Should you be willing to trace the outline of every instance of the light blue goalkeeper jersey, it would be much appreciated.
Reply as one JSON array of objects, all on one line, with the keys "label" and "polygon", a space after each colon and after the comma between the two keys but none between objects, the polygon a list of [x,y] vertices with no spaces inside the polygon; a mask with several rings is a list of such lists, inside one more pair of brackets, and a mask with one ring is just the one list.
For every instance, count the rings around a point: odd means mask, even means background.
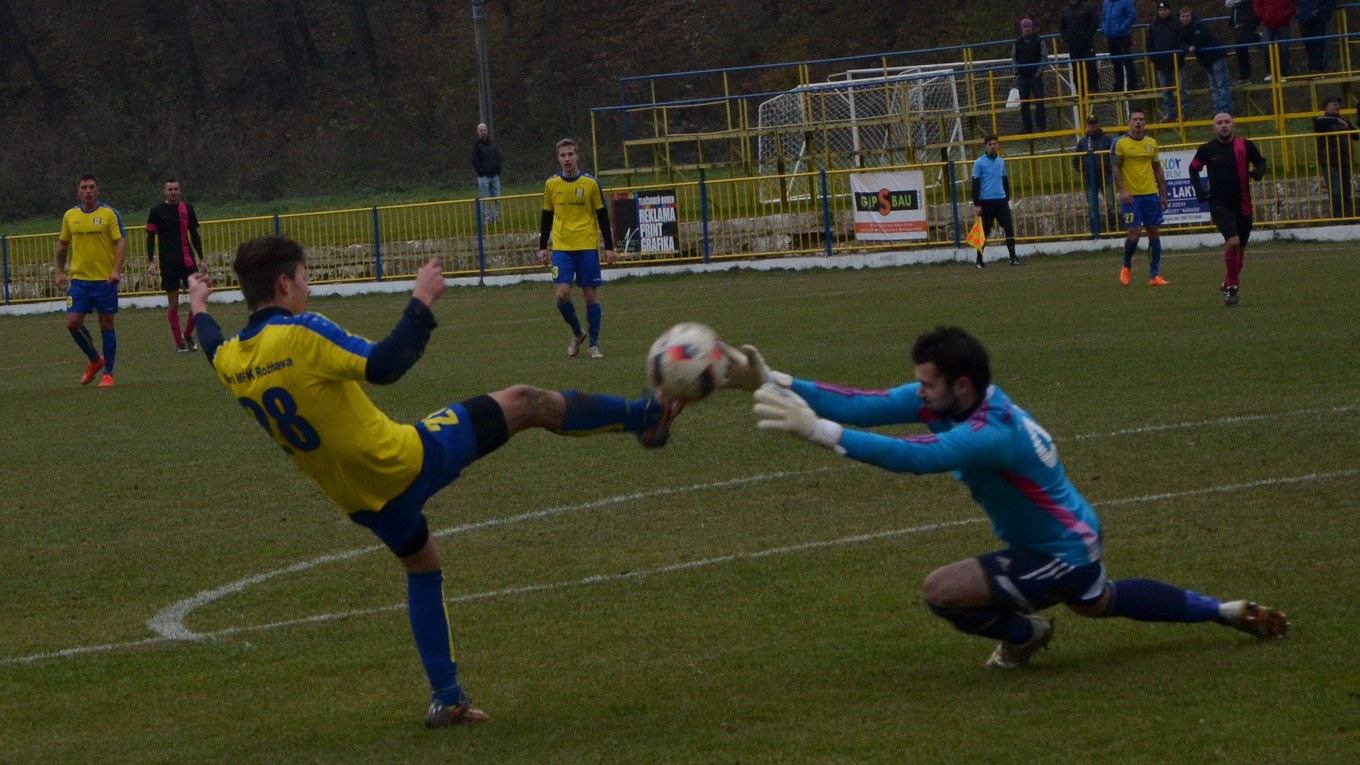
[{"label": "light blue goalkeeper jersey", "polygon": [[994,534],[1010,546],[1043,552],[1076,567],[1100,559],[1101,542],[1098,516],[1066,476],[1052,438],[1028,413],[1013,403],[999,387],[990,386],[984,401],[965,422],[956,422],[933,415],[916,395],[920,384],[913,382],[888,390],[866,390],[796,379],[791,389],[807,401],[819,416],[849,426],[867,427],[908,423],[925,423],[931,435],[895,437],[846,428],[840,443],[850,458],[896,472],[923,474],[951,471],[965,485],[991,520]]}]

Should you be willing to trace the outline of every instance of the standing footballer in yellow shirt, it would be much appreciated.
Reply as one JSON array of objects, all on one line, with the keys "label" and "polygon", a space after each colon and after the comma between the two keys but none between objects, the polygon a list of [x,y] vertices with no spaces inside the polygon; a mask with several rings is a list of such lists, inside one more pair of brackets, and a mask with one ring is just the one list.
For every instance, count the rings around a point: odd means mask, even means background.
[{"label": "standing footballer in yellow shirt", "polygon": [[1122,286],[1130,286],[1132,258],[1137,248],[1143,228],[1147,231],[1150,257],[1149,286],[1166,286],[1171,284],[1159,274],[1161,256],[1160,227],[1163,221],[1162,213],[1168,203],[1166,180],[1159,156],[1157,141],[1145,132],[1146,114],[1140,109],[1133,109],[1130,113],[1128,133],[1118,139],[1111,150],[1114,182],[1120,195],[1123,224],[1127,230],[1123,263],[1119,278]]},{"label": "standing footballer in yellow shirt", "polygon": [[[66,329],[89,360],[79,382],[86,386],[103,370],[99,388],[111,388],[114,384],[113,374],[117,344],[114,322],[118,307],[118,288],[126,255],[126,239],[119,212],[101,201],[96,177],[88,174],[79,178],[77,193],[81,204],[65,212],[55,253],[56,283],[58,290],[67,291]],[[103,355],[95,350],[92,337],[85,325],[86,316],[91,310],[98,311]],[[66,269],[68,251],[71,257],[69,275]]]},{"label": "standing footballer in yellow shirt", "polygon": [[545,184],[541,229],[539,259],[544,266],[551,266],[557,308],[573,334],[566,354],[575,358],[587,336],[582,329],[570,295],[573,280],[579,285],[585,302],[588,327],[588,358],[603,358],[598,343],[601,321],[601,308],[598,301],[598,288],[602,282],[598,245],[602,239],[605,261],[611,265],[615,262],[614,241],[600,184],[596,178],[580,170],[577,142],[566,137],[556,144],[557,158],[561,171],[548,179]]}]

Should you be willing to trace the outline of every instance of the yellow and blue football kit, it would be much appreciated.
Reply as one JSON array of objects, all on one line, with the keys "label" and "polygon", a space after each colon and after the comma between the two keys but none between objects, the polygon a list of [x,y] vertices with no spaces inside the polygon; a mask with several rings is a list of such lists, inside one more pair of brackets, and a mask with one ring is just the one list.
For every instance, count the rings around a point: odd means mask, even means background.
[{"label": "yellow and blue football kit", "polygon": [[[597,211],[605,209],[602,191],[597,179],[586,173],[580,173],[575,178],[567,179],[559,173],[549,178],[544,185],[543,212],[552,214],[551,237],[551,249],[559,251],[577,251],[597,249],[601,233]],[[607,250],[611,241],[609,233],[605,233]]]},{"label": "yellow and blue football kit", "polygon": [[69,209],[63,216],[59,241],[70,244],[69,275],[72,280],[106,281],[112,273],[116,262],[116,243],[126,235],[118,211],[102,202],[89,212],[78,206]]}]

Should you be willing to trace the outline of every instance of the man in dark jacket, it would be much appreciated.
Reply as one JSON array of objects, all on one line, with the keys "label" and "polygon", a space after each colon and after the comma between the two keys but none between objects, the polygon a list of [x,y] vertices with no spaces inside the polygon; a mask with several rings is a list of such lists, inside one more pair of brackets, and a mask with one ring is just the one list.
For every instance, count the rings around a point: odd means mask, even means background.
[{"label": "man in dark jacket", "polygon": [[[1087,133],[1078,140],[1075,150],[1081,154],[1072,158],[1074,167],[1081,172],[1088,205],[1092,235],[1098,238],[1106,228],[1113,230],[1118,228],[1111,185],[1112,181],[1110,150],[1114,140],[1103,131],[1096,116],[1091,114],[1086,121]],[[1105,204],[1100,204],[1103,195]]]},{"label": "man in dark jacket", "polygon": [[1233,110],[1229,87],[1230,79],[1227,52],[1205,22],[1194,15],[1193,11],[1187,6],[1182,6],[1179,17],[1182,27],[1182,44],[1185,48],[1187,55],[1194,56],[1209,76],[1211,94],[1213,102],[1211,116],[1226,112],[1231,114]]},{"label": "man in dark jacket", "polygon": [[[1170,3],[1164,0],[1158,2],[1157,16],[1149,26],[1147,34],[1147,46],[1161,94],[1162,118],[1163,122],[1175,122],[1180,120],[1181,106],[1188,101],[1188,89],[1185,81],[1184,62],[1184,51],[1181,41],[1181,26],[1177,17],[1173,16]],[[1175,90],[1179,84],[1179,99]]]},{"label": "man in dark jacket", "polygon": [[1094,36],[1098,28],[1097,16],[1093,8],[1080,0],[1067,0],[1067,4],[1060,13],[1059,31],[1068,49],[1072,70],[1073,82],[1079,91],[1091,93],[1100,91],[1097,64],[1095,59]]},{"label": "man in dark jacket", "polygon": [[1327,50],[1328,42],[1325,38],[1328,32],[1328,26],[1337,4],[1336,0],[1298,0],[1295,13],[1299,25],[1300,35],[1303,40],[1310,73],[1325,73],[1327,66]]},{"label": "man in dark jacket", "polygon": [[1337,97],[1328,100],[1324,106],[1324,114],[1314,119],[1313,129],[1316,134],[1318,161],[1327,178],[1331,201],[1332,218],[1354,217],[1357,213],[1352,184],[1352,161],[1353,149],[1351,142],[1360,141],[1360,133],[1354,125],[1340,115],[1341,99]]},{"label": "man in dark jacket", "polygon": [[1129,55],[1132,51],[1132,32],[1136,14],[1133,0],[1103,0],[1100,29],[1107,42],[1107,48],[1113,70],[1115,91],[1136,90],[1138,86],[1135,62]]},{"label": "man in dark jacket", "polygon": [[1026,18],[1020,22],[1021,34],[1014,42],[1012,58],[1015,66],[1017,88],[1021,101],[1021,115],[1024,133],[1034,132],[1031,116],[1030,101],[1035,100],[1039,132],[1047,131],[1042,72],[1046,59],[1045,46],[1039,36],[1035,34],[1032,19]]},{"label": "man in dark jacket", "polygon": [[[471,148],[471,164],[478,177],[478,199],[498,198],[501,194],[499,175],[501,171],[501,159],[498,147],[490,138],[488,126],[484,123],[477,126],[477,139]],[[488,223],[500,220],[499,203],[494,201],[482,201],[481,205],[483,222]]]},{"label": "man in dark jacket", "polygon": [[[1233,42],[1237,46],[1236,51],[1239,84],[1249,84],[1253,74],[1251,51],[1260,41],[1259,28],[1260,22],[1254,11],[1252,0],[1225,0],[1229,13],[1229,24],[1233,31]],[[1263,59],[1266,55],[1264,46],[1262,47]],[[1265,63],[1268,69],[1268,59]]]}]

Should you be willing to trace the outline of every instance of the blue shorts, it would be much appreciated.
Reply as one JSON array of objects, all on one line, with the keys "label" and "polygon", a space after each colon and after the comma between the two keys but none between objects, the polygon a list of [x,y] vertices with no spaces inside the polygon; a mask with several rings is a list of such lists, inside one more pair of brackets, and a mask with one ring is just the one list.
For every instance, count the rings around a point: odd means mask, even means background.
[{"label": "blue shorts", "polygon": [[1162,225],[1163,216],[1160,198],[1159,194],[1132,195],[1132,204],[1121,204],[1122,221],[1125,228],[1133,227],[1158,226]]},{"label": "blue shorts", "polygon": [[424,504],[436,493],[454,481],[478,456],[477,440],[468,413],[462,404],[455,404],[429,416],[426,421],[440,416],[445,420],[456,418],[456,424],[440,423],[434,431],[423,421],[416,425],[424,450],[421,472],[409,487],[377,512],[361,511],[349,514],[351,520],[370,529],[391,549],[400,549],[416,535],[422,525]]},{"label": "blue shorts", "polygon": [[1073,566],[1043,553],[1020,548],[1009,548],[977,557],[986,573],[994,602],[998,604],[1008,604],[1023,613],[1033,613],[1060,603],[1072,605],[1087,605],[1095,602],[1103,595],[1106,579],[1103,564],[1099,561],[1079,566]]},{"label": "blue shorts", "polygon": [[118,310],[118,285],[102,280],[77,280],[70,281],[67,298],[67,312],[85,314],[96,311],[100,314],[116,314]]},{"label": "blue shorts", "polygon": [[574,281],[579,287],[597,287],[603,283],[598,250],[588,250],[568,251],[552,250],[552,282],[570,284]]}]

